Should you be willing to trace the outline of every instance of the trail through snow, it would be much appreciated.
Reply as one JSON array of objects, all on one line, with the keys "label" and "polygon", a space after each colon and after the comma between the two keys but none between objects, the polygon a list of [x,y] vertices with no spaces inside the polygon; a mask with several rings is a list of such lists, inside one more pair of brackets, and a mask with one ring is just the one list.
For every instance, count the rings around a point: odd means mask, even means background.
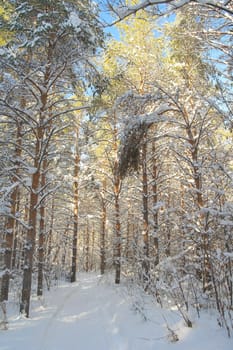
[{"label": "trail through snow", "polygon": [[[64,350],[68,349],[85,350],[177,350],[199,350],[233,350],[233,339],[228,339],[224,330],[219,328],[215,319],[209,314],[205,315],[195,323],[193,328],[187,328],[177,312],[161,309],[151,302],[150,297],[139,295],[133,290],[129,295],[125,286],[115,286],[107,280],[93,274],[84,274],[79,276],[79,282],[72,284],[64,284],[47,293],[40,301],[36,297],[32,302],[30,319],[16,317],[13,309],[9,322],[9,331],[0,331],[0,350]],[[167,339],[168,332],[166,322],[177,334],[180,340],[174,344]]]}]

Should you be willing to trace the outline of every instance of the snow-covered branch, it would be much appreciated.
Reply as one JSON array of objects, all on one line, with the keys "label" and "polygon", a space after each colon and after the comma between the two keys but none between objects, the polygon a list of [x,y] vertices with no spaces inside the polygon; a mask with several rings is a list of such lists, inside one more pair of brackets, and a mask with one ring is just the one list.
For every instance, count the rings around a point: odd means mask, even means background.
[{"label": "snow-covered branch", "polygon": [[136,13],[141,10],[144,10],[153,6],[162,5],[168,5],[163,14],[165,14],[171,10],[171,9],[175,10],[184,6],[190,3],[194,3],[198,4],[202,6],[206,6],[223,12],[232,15],[233,13],[232,6],[230,5],[231,1],[204,0],[144,0],[132,6],[130,6],[125,2],[118,6],[114,6],[111,1],[106,1],[109,8],[114,14],[117,18],[113,24],[115,24]]},{"label": "snow-covered branch", "polygon": [[176,111],[178,110],[166,103],[163,104],[153,112],[149,114],[140,115],[138,116],[129,118],[129,120],[124,130],[123,135],[120,141],[118,173],[122,178],[126,176],[128,170],[132,170],[137,171],[139,164],[139,160],[140,150],[143,140],[143,139],[147,132],[153,124],[164,122],[171,122],[172,120],[163,115],[167,112]]}]

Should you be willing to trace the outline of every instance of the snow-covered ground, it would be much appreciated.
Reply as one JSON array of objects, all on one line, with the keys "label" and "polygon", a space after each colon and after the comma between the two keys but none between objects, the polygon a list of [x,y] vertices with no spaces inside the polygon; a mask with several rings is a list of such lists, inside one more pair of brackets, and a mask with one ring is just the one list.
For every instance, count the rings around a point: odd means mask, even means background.
[{"label": "snow-covered ground", "polygon": [[[203,314],[199,320],[195,315],[192,316],[193,328],[186,327],[180,315],[174,310],[163,310],[152,302],[151,298],[141,293],[136,289],[130,289],[123,285],[116,286],[106,277],[102,278],[93,274],[82,274],[78,276],[78,282],[73,284],[60,284],[39,300],[36,298],[32,300],[30,319],[17,316],[17,310],[12,304],[8,305],[11,312],[7,331],[0,330],[0,350],[64,350],[68,349],[87,350],[173,350],[233,350],[233,339],[228,338],[225,331],[217,326],[216,318],[210,312]],[[177,334],[179,340],[171,343],[169,327]]]}]

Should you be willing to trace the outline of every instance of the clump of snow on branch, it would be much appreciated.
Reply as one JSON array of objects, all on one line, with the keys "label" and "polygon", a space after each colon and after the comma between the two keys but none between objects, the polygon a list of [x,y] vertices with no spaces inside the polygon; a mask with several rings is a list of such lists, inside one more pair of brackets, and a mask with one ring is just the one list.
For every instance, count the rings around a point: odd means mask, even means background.
[{"label": "clump of snow on branch", "polygon": [[125,126],[120,142],[119,153],[119,157],[118,172],[121,177],[125,177],[128,172],[133,171],[137,171],[139,167],[140,154],[140,150],[143,142],[144,137],[149,129],[154,123],[164,122],[169,119],[163,115],[172,108],[167,103],[163,103],[152,112],[141,115],[128,117]]}]

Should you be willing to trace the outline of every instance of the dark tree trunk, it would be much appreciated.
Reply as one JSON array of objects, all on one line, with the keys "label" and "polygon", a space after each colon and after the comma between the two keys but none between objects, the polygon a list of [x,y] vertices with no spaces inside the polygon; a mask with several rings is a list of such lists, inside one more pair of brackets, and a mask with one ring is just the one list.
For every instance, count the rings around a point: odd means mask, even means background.
[{"label": "dark tree trunk", "polygon": [[[19,231],[19,224],[17,220],[15,221],[14,240],[13,245],[12,262],[12,269],[16,268],[18,264],[17,264],[19,257],[19,249],[18,245]],[[18,191],[17,195],[16,212],[19,212],[20,210],[20,191]]]},{"label": "dark tree trunk", "polygon": [[33,258],[35,247],[36,232],[37,216],[38,192],[39,183],[40,178],[40,174],[38,168],[38,164],[36,164],[37,171],[32,176],[32,187],[30,197],[29,220],[29,228],[27,231],[26,241],[24,245],[24,264],[23,279],[22,296],[20,308],[20,312],[25,313],[26,317],[29,317],[30,302],[31,290],[32,274],[33,262]]},{"label": "dark tree trunk", "polygon": [[106,233],[106,223],[107,217],[106,202],[105,198],[106,186],[106,180],[104,180],[103,183],[103,193],[101,197],[102,211],[102,227],[100,237],[100,273],[103,275],[105,273],[106,257],[105,247]]},{"label": "dark tree trunk", "polygon": [[89,252],[90,236],[89,227],[89,223],[87,220],[86,227],[85,244],[85,272],[88,272],[89,270]]},{"label": "dark tree trunk", "polygon": [[[44,254],[45,234],[45,203],[43,199],[40,205],[40,214],[39,229],[39,233],[38,254],[38,272],[37,291],[37,295],[40,296],[43,294],[43,274],[44,258]],[[42,189],[45,187],[46,181],[46,176],[47,162],[46,158],[43,162],[43,167],[41,175],[41,187]],[[43,196],[43,191],[41,191],[41,196]]]},{"label": "dark tree trunk", "polygon": [[79,133],[79,129],[80,128],[76,127],[76,138],[75,142],[76,142],[74,165],[74,173],[73,194],[74,205],[73,218],[74,222],[73,227],[73,233],[72,252],[71,273],[71,282],[75,282],[76,280],[77,257],[77,251],[78,229],[78,214],[79,208],[78,204],[79,198],[79,186],[78,179],[79,173],[80,157],[78,143]]},{"label": "dark tree trunk", "polygon": [[154,262],[155,266],[158,265],[159,261],[159,249],[158,230],[159,226],[158,215],[158,211],[157,207],[158,201],[158,187],[157,183],[158,179],[158,173],[156,156],[156,152],[155,141],[153,141],[152,148],[153,159],[152,172],[153,181],[152,186],[152,192],[153,208],[157,209],[153,209],[153,227],[154,233],[153,231],[154,249]]},{"label": "dark tree trunk", "polygon": [[115,270],[115,283],[118,284],[120,283],[121,267],[121,233],[120,212],[119,200],[120,188],[120,181],[119,177],[116,176],[115,180],[114,189],[114,194],[115,202],[114,200],[115,208],[115,240],[114,244],[115,252],[114,256]]},{"label": "dark tree trunk", "polygon": [[120,283],[121,271],[121,252],[122,246],[121,239],[122,241],[121,232],[120,211],[120,207],[119,200],[121,188],[121,180],[119,175],[118,174],[118,166],[119,164],[117,151],[118,149],[118,136],[117,123],[116,114],[114,114],[114,142],[113,146],[115,154],[116,159],[115,160],[113,169],[114,183],[114,196],[115,218],[115,223],[114,246],[114,255],[115,277],[115,283],[118,284]]},{"label": "dark tree trunk", "polygon": [[143,196],[142,200],[143,204],[143,255],[142,266],[143,280],[146,286],[148,284],[149,280],[149,218],[148,197],[148,188],[147,167],[147,147],[146,140],[143,144],[142,149],[142,174]]},{"label": "dark tree trunk", "polygon": [[[14,244],[15,229],[16,223],[15,217],[17,204],[17,200],[19,192],[17,184],[19,172],[19,159],[21,155],[22,137],[22,123],[17,121],[17,132],[15,154],[15,160],[16,158],[15,167],[15,174],[12,178],[12,184],[16,184],[11,194],[10,200],[11,202],[11,214],[6,223],[5,230],[5,238],[4,269],[4,273],[2,277],[1,290],[0,297],[0,301],[8,300],[9,287],[9,283],[12,266],[12,255]],[[21,102],[23,108],[23,103],[21,100]]]}]

